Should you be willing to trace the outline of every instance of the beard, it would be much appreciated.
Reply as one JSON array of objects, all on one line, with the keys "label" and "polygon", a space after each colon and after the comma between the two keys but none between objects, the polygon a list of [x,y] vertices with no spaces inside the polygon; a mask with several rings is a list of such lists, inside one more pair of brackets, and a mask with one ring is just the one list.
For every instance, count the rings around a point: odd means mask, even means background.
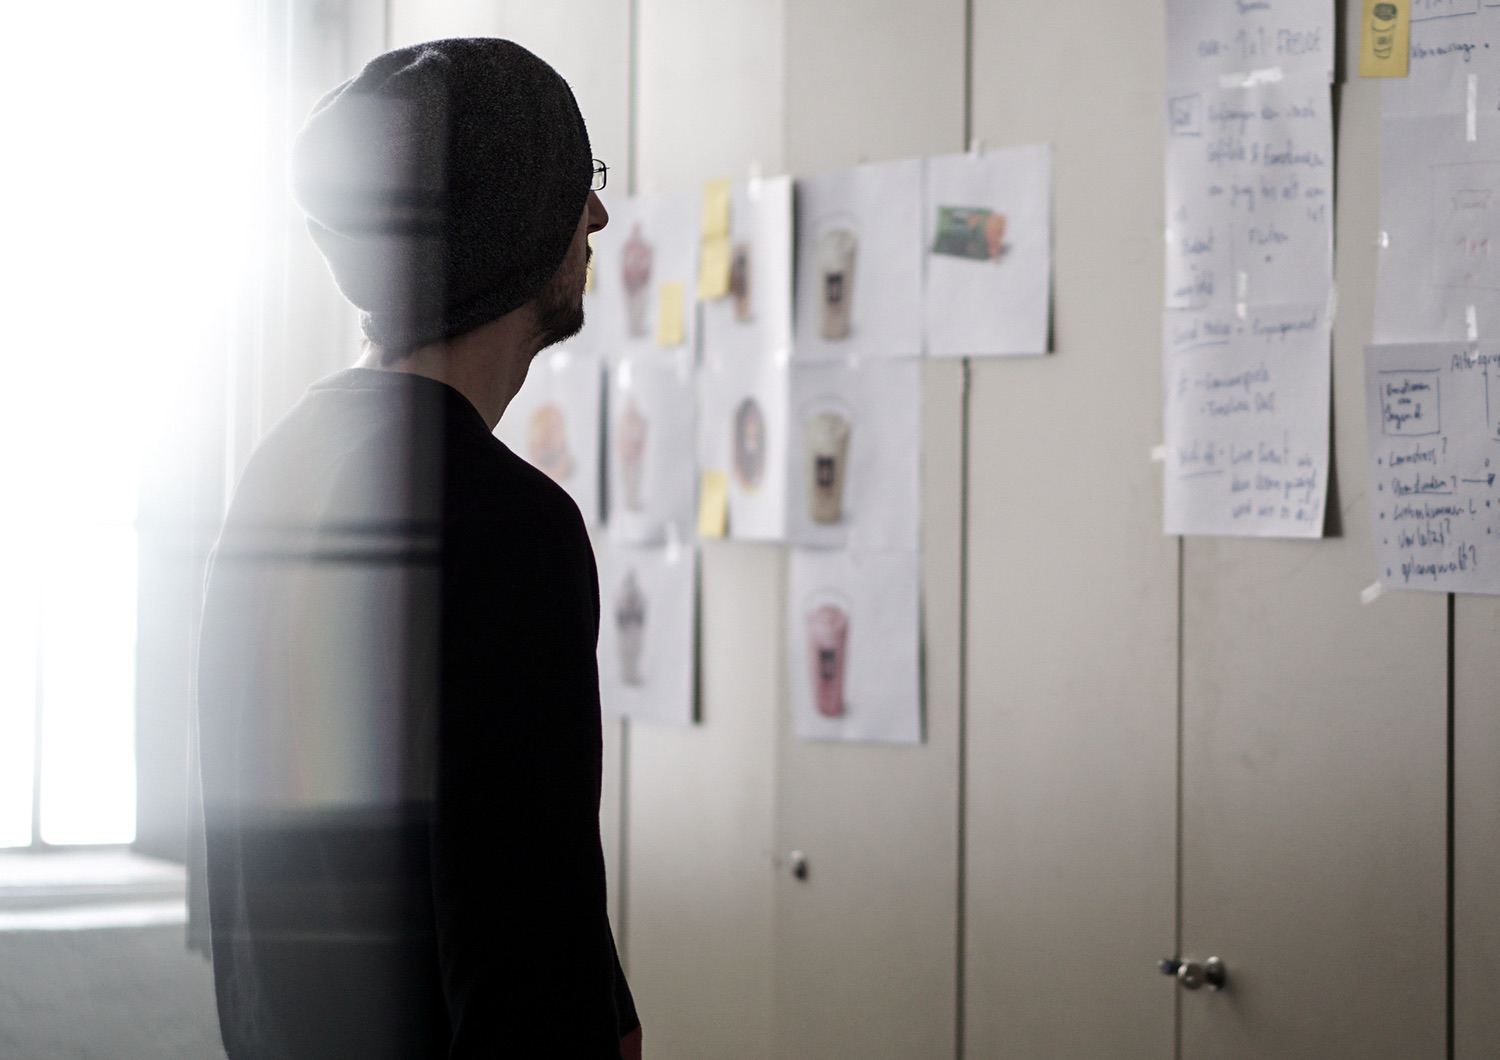
[{"label": "beard", "polygon": [[585,320],[582,302],[585,274],[594,253],[590,246],[585,253],[583,269],[572,268],[566,259],[539,294],[537,300],[537,323],[542,342],[539,349],[554,345],[574,336],[582,329]]}]

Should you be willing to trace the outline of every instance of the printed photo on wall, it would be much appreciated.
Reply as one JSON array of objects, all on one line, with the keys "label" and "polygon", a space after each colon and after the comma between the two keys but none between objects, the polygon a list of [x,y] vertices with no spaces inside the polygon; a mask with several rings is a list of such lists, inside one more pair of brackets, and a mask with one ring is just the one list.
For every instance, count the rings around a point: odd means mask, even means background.
[{"label": "printed photo on wall", "polygon": [[611,221],[592,237],[591,282],[584,299],[585,325],[571,346],[610,358],[665,348],[693,347],[695,322],[691,299],[696,274],[699,210],[697,198],[691,193],[660,196],[605,198]]},{"label": "printed photo on wall", "polygon": [[728,483],[729,537],[739,540],[781,541],[786,538],[786,458],[788,369],[782,357],[750,357],[705,353],[699,377],[700,428],[699,437],[699,464],[702,469],[724,472]]},{"label": "printed photo on wall", "polygon": [[610,366],[608,373],[607,503],[610,534],[618,541],[642,544],[667,541],[672,527],[680,539],[688,537],[695,518],[696,467],[685,455],[693,452],[696,424],[694,394],[696,385],[691,353],[685,349],[626,356]]},{"label": "printed photo on wall", "polygon": [[643,547],[602,540],[596,544],[601,592],[601,615],[598,657],[601,703],[605,710],[626,717],[687,725],[694,721],[696,552],[689,542]]},{"label": "printed photo on wall", "polygon": [[1044,144],[927,159],[924,214],[927,254],[924,311],[926,350],[932,356],[1006,355],[1043,354],[1048,350],[1050,310],[1051,148]]},{"label": "printed photo on wall", "polygon": [[791,414],[787,456],[788,540],[801,546],[877,550],[916,550],[919,546],[921,429],[920,425],[921,361],[916,359],[791,365],[789,407]]},{"label": "printed photo on wall", "polygon": [[786,176],[733,183],[731,187],[728,245],[729,272],[727,294],[702,302],[703,348],[730,357],[747,358],[789,348],[791,340],[792,208],[792,179]]},{"label": "printed photo on wall", "polygon": [[828,361],[846,358],[852,349],[867,357],[915,356],[921,354],[922,306],[922,161],[918,159],[861,166],[797,180],[796,202],[797,240],[794,358],[799,361]]},{"label": "printed photo on wall", "polygon": [[914,553],[831,551],[794,549],[790,557],[786,623],[788,675],[795,733],[806,739],[912,744],[922,742],[922,711],[919,663],[920,637],[920,557]]},{"label": "printed photo on wall", "polygon": [[597,524],[600,518],[600,443],[603,375],[598,357],[558,348],[541,353],[531,364],[524,384],[507,408],[495,433],[510,449],[557,481],[573,498],[589,527]]}]

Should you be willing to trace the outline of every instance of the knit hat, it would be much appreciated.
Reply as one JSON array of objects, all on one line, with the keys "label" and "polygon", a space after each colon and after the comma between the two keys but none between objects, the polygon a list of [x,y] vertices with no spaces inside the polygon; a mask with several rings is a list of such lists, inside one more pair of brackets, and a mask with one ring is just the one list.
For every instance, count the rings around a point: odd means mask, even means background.
[{"label": "knit hat", "polygon": [[342,293],[361,311],[364,335],[385,349],[401,350],[463,334],[532,300],[560,267],[579,222],[591,184],[591,151],[586,127],[569,86],[546,62],[511,41],[478,38],[431,41],[383,54],[317,102],[293,148],[293,193]]}]

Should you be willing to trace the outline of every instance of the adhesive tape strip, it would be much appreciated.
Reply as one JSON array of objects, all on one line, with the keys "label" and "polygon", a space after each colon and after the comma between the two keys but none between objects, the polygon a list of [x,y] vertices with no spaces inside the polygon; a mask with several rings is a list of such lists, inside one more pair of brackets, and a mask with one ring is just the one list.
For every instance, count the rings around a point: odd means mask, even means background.
[{"label": "adhesive tape strip", "polygon": [[1477,139],[1477,124],[1478,78],[1476,74],[1471,73],[1466,76],[1466,140],[1474,143]]},{"label": "adhesive tape strip", "polygon": [[1362,605],[1367,605],[1371,604],[1381,597],[1385,592],[1385,587],[1381,582],[1377,581],[1363,589],[1360,594],[1360,600]]},{"label": "adhesive tape strip", "polygon": [[1467,306],[1465,315],[1467,340],[1473,342],[1478,341],[1477,314],[1476,307],[1472,304]]},{"label": "adhesive tape strip", "polygon": [[1168,455],[1168,447],[1164,444],[1160,444],[1151,448],[1150,453],[1150,461],[1154,463],[1165,463]]}]

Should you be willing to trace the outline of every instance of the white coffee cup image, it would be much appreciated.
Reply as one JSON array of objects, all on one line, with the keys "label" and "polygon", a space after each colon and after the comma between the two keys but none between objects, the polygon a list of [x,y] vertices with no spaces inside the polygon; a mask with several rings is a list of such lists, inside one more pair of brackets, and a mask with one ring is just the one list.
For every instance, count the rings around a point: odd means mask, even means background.
[{"label": "white coffee cup image", "polygon": [[816,408],[804,418],[803,449],[806,471],[808,515],[814,523],[827,525],[836,524],[844,518],[844,498],[848,473],[848,454],[852,427],[845,410],[825,405]]},{"label": "white coffee cup image", "polygon": [[818,303],[820,314],[820,336],[826,340],[839,340],[847,338],[851,331],[855,265],[858,241],[854,232],[850,228],[840,226],[826,229],[818,239],[817,250]]}]

